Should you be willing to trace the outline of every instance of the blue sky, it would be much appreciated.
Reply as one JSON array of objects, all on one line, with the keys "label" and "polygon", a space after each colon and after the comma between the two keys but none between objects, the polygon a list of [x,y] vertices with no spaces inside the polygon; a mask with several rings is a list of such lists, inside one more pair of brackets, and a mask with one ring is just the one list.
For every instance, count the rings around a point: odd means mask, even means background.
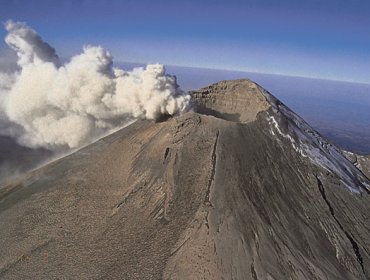
[{"label": "blue sky", "polygon": [[[253,0],[235,1],[202,0],[172,1],[166,0],[148,1],[82,0],[84,1],[20,0],[14,1],[0,0],[0,20],[4,22],[9,19],[25,21],[56,49],[60,57],[68,57],[81,51],[82,46],[86,44],[101,45],[110,51],[117,61],[139,62],[143,63],[158,62],[166,64],[283,74],[370,83],[370,1],[315,0],[307,1],[298,0],[292,1]],[[2,29],[0,35],[3,39],[6,32]],[[6,47],[2,42],[0,48]]]}]

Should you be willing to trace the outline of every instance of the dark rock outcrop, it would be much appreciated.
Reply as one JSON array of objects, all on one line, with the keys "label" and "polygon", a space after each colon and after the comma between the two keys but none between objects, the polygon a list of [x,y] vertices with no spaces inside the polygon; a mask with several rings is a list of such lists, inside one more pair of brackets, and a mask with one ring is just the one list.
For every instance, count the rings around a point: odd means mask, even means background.
[{"label": "dark rock outcrop", "polygon": [[360,170],[364,173],[364,175],[370,178],[370,155],[364,156],[366,155],[360,155],[347,151],[343,151],[344,155]]}]

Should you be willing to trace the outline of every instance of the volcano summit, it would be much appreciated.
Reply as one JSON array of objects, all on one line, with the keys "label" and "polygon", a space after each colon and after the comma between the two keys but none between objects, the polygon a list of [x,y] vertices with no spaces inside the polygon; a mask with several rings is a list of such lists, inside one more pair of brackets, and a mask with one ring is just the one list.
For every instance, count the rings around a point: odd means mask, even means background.
[{"label": "volcano summit", "polygon": [[261,87],[249,80],[223,81],[191,93],[194,111],[160,122],[140,120],[66,157],[49,164],[0,189],[0,278],[5,279],[286,279],[370,279],[370,181],[343,154],[341,150],[325,140],[303,120]]}]

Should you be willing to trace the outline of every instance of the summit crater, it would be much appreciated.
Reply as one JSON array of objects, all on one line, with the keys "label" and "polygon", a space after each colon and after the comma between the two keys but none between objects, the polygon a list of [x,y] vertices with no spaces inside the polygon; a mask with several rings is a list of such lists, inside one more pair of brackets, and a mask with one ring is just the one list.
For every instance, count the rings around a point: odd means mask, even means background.
[{"label": "summit crater", "polygon": [[192,100],[195,112],[210,115],[230,121],[245,123],[256,120],[256,117],[259,112],[268,110],[271,106],[263,92],[263,90],[259,85],[248,79],[231,80],[230,82],[225,80],[191,92]]}]

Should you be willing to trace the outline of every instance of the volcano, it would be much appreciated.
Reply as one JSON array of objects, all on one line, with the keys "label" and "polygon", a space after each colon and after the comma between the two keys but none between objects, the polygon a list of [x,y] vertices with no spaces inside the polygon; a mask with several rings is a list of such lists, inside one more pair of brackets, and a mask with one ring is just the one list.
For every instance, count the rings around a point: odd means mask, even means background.
[{"label": "volcano", "polygon": [[140,120],[70,155],[46,165],[1,188],[0,193],[0,279],[280,279],[370,279],[370,181],[341,150],[324,139],[303,120],[272,95],[250,79],[219,82],[191,93],[193,111],[157,122]]}]

